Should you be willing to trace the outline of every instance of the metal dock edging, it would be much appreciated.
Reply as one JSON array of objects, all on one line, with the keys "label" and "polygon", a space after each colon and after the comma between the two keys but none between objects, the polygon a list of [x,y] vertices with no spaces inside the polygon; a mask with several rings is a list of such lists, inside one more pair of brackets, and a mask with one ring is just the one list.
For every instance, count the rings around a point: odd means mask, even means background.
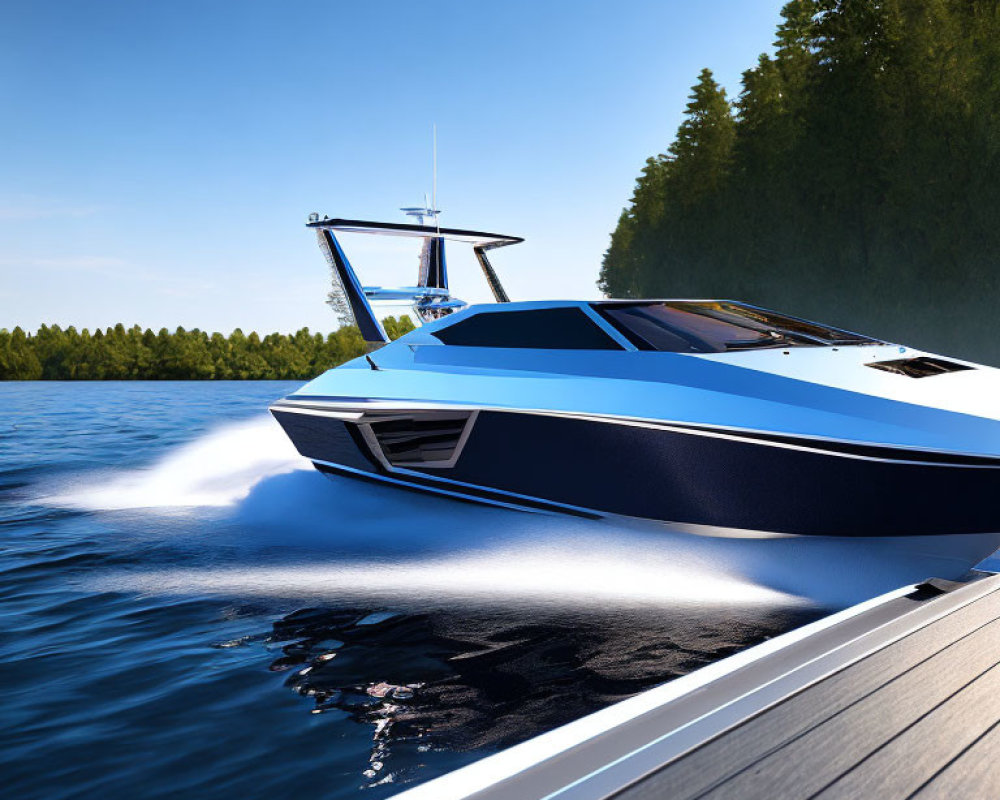
[{"label": "metal dock edging", "polygon": [[1000,576],[993,575],[961,584],[927,583],[905,587],[844,610],[763,643],[397,795],[400,800],[457,800],[463,798],[494,800],[566,797],[603,798],[618,792],[768,708],[926,626],[1000,589]]}]

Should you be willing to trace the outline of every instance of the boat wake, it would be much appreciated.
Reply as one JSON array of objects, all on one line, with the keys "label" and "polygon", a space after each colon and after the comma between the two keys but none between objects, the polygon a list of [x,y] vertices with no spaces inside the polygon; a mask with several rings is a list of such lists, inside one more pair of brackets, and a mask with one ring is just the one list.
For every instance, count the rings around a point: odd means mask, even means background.
[{"label": "boat wake", "polygon": [[[268,417],[221,427],[176,449],[148,468],[122,472],[90,474],[40,500],[47,505],[115,515],[128,511],[129,527],[155,537],[169,530],[172,541],[197,537],[199,555],[180,566],[165,564],[154,570],[115,575],[108,584],[142,591],[282,597],[326,596],[394,602],[427,601],[523,601],[535,604],[794,604],[790,596],[733,576],[699,545],[710,544],[661,531],[628,531],[598,522],[479,506],[346,479],[329,481],[297,454],[276,423]],[[155,525],[134,526],[134,513],[156,515]],[[228,564],[213,549],[223,548],[238,563]]]},{"label": "boat wake", "polygon": [[170,511],[188,508],[232,506],[248,496],[253,487],[267,477],[312,468],[299,454],[270,417],[257,419],[223,426],[181,447],[147,469],[87,476],[56,494],[41,498],[40,502],[45,505],[96,511],[107,510],[145,509]]},{"label": "boat wake", "polygon": [[110,576],[102,587],[158,593],[262,597],[390,604],[394,607],[481,607],[500,602],[504,607],[618,607],[659,606],[708,608],[756,605],[779,607],[801,605],[802,599],[730,576],[718,570],[662,550],[655,559],[652,552],[596,550],[584,555],[564,547],[530,548],[508,548],[433,558],[243,566],[160,570],[150,574]]},{"label": "boat wake", "polygon": [[221,427],[176,449],[148,468],[124,472],[92,474],[40,500],[46,505],[108,514],[150,515],[147,525],[128,525],[133,536],[186,538],[185,562],[113,576],[113,585],[151,592],[230,594],[291,598],[332,596],[381,602],[521,602],[541,604],[785,605],[808,601],[831,607],[849,604],[931,575],[933,568],[899,560],[892,540],[869,540],[861,544],[829,539],[731,540],[701,537],[652,526],[625,527],[607,522],[520,512],[465,503],[348,479],[328,480],[299,457],[271,417]]}]

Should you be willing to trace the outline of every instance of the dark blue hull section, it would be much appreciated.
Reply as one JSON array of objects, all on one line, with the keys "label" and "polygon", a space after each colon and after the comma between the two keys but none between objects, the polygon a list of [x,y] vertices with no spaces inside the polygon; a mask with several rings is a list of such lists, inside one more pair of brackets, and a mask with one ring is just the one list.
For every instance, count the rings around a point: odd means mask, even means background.
[{"label": "dark blue hull section", "polygon": [[[991,459],[941,455],[927,452],[715,432],[544,414],[484,410],[476,414],[454,464],[446,468],[389,464],[359,423],[274,409],[274,414],[302,454],[328,470],[338,466],[409,484],[413,488],[453,492],[475,499],[535,507],[565,506],[576,511],[751,532],[840,537],[930,536],[999,532],[1000,466]],[[521,502],[503,493],[521,496]]]}]

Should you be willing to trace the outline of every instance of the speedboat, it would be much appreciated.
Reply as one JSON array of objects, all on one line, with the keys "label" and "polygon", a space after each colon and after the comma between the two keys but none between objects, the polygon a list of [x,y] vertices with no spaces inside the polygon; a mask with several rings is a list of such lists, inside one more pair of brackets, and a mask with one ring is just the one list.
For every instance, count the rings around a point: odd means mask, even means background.
[{"label": "speedboat", "polygon": [[[323,473],[372,480],[425,492],[524,510],[642,521],[690,534],[738,539],[813,538],[889,544],[888,552],[916,553],[940,577],[956,577],[1000,547],[1000,370],[947,358],[733,300],[704,299],[509,301],[486,253],[522,241],[517,237],[439,227],[435,211],[424,209],[432,224],[397,224],[311,217],[310,221],[335,278],[334,305],[350,310],[370,352],[321,375],[269,408],[299,451]],[[336,236],[347,232],[422,238],[418,284],[396,290],[361,285]],[[449,293],[444,242],[470,243],[497,303],[469,306]],[[373,311],[372,300],[410,300],[422,326],[391,343]]]}]

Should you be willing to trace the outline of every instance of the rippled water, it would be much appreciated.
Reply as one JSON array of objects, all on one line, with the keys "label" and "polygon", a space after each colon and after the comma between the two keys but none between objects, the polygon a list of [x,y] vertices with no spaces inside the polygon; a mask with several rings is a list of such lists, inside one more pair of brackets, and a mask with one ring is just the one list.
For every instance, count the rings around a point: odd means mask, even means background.
[{"label": "rippled water", "polygon": [[816,617],[820,612],[800,600],[727,573],[718,551],[647,531],[615,529],[607,524],[474,506],[346,480],[330,481],[304,465],[263,410],[295,385],[266,383],[74,383],[0,384],[0,684],[0,770],[6,795],[24,797],[229,797],[238,796],[383,797],[679,675]]}]

